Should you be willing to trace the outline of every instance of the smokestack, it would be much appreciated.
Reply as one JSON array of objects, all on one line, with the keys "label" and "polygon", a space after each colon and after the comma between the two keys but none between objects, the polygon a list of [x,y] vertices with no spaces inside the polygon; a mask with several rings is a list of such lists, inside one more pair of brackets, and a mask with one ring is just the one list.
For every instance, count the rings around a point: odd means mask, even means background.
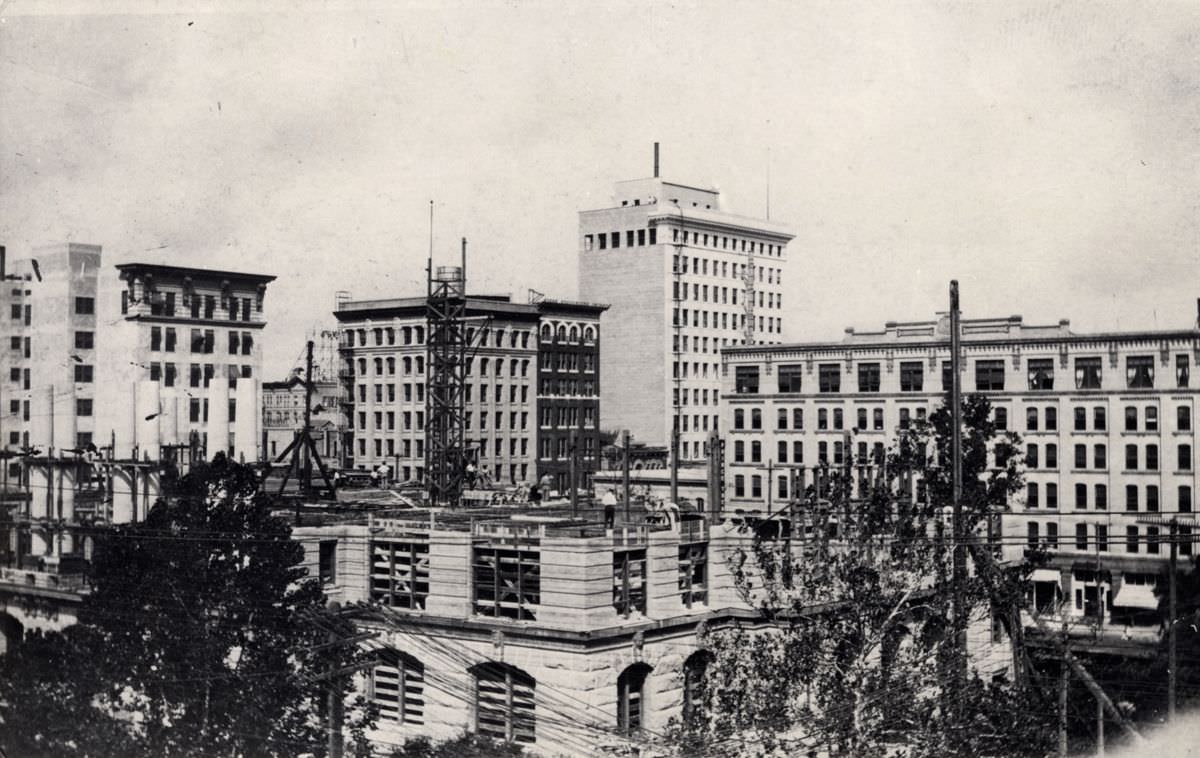
[{"label": "smokestack", "polygon": [[659,178],[659,143],[654,141],[654,153],[653,178]]}]

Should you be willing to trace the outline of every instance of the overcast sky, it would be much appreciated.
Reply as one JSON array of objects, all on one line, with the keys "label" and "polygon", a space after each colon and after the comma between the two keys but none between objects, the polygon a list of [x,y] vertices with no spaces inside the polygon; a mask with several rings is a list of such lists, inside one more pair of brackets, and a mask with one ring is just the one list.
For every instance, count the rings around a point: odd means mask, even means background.
[{"label": "overcast sky", "polygon": [[719,187],[729,211],[765,214],[769,164],[771,217],[794,229],[785,317],[792,340],[839,339],[845,326],[880,327],[885,320],[924,320],[945,306],[948,279],[960,279],[966,317],[1018,314],[1038,323],[1070,318],[1076,331],[1193,327],[1199,290],[1200,2],[1180,3],[685,3],[308,3],[309,14],[261,3],[78,3],[113,15],[79,15],[67,1],[0,5],[0,242],[19,255],[38,244],[66,240],[102,244],[107,263],[141,260],[272,273],[265,347],[268,374],[282,374],[300,353],[306,331],[328,325],[336,289],[364,298],[423,293],[430,199],[435,200],[435,253],[451,263],[460,237],[470,238],[472,290],[576,296],[577,210],[607,205],[614,181],[650,175],[652,142],[662,142],[664,177]]}]

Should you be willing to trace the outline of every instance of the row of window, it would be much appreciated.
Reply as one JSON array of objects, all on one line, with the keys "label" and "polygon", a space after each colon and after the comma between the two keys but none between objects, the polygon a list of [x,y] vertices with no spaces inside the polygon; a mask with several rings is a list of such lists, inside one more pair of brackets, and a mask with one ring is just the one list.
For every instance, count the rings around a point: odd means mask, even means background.
[{"label": "row of window", "polygon": [[[253,321],[252,311],[262,312],[262,301],[257,298],[221,295],[220,307],[226,314],[229,321]],[[183,307],[190,310],[191,318],[198,319],[212,320],[216,317],[217,303],[215,295],[189,294],[185,292],[182,299]],[[172,317],[176,316],[176,293],[171,291],[161,292],[156,291],[148,294],[151,316]],[[121,314],[128,314],[131,305],[137,304],[127,289],[121,292]],[[76,313],[82,313],[77,307]]]},{"label": "row of window", "polygon": [[[746,315],[740,312],[728,313],[691,310],[692,322],[691,326],[701,328],[709,328],[709,316],[711,315],[711,328],[722,329],[732,331],[744,330]],[[781,333],[782,325],[782,317],[758,316],[757,329],[769,333]],[[673,327],[688,327],[688,309],[675,308],[673,314]],[[675,343],[681,345],[683,353],[687,351],[687,335],[683,335],[683,341]],[[695,337],[693,336],[693,351],[697,351]],[[713,338],[714,352],[716,348],[718,338]],[[703,351],[707,352],[707,341]],[[722,340],[720,345],[725,345],[726,341]]]},{"label": "row of window", "polygon": [[[1169,539],[1158,526],[1127,525],[1125,529],[1125,552],[1132,554],[1138,554],[1144,544],[1146,554],[1159,554],[1163,543]],[[1074,550],[1085,551],[1108,552],[1110,548],[1108,526],[1104,524],[1096,524],[1089,530],[1087,523],[1076,523],[1075,528]],[[1054,522],[1046,522],[1043,536],[1040,522],[1030,521],[1027,525],[1027,544],[1032,549],[1041,548],[1055,550],[1060,549],[1058,527]],[[1178,539],[1178,552],[1183,555],[1192,555],[1194,540],[1191,526],[1179,526]]]},{"label": "row of window", "polygon": [[[150,330],[150,352],[175,352],[177,343],[176,329],[171,327],[152,326]],[[253,333],[248,332],[228,331],[227,336],[227,349],[229,355],[253,355]],[[190,352],[201,354],[213,354],[215,346],[215,330],[190,329]],[[85,342],[90,345],[92,341],[90,333],[76,332],[76,346],[80,347],[81,335],[88,335]]]},{"label": "row of window", "polygon": [[[1159,446],[1155,444],[1144,445],[1143,455],[1139,456],[1139,445],[1128,443],[1125,447],[1125,471],[1146,470],[1156,472],[1159,468]],[[1026,447],[1025,466],[1031,469],[1058,469],[1058,446],[1052,443],[1041,446],[1035,443],[1028,443]],[[1191,471],[1193,467],[1192,445],[1184,443],[1177,446],[1176,471]],[[1092,469],[1103,470],[1107,468],[1107,445],[1095,443],[1092,447]],[[1074,469],[1088,469],[1087,445],[1077,443],[1074,447]],[[1145,463],[1139,470],[1139,459]],[[1044,457],[1039,453],[1044,451]]]},{"label": "row of window", "polygon": [[[1151,484],[1144,487],[1134,484],[1127,484],[1125,488],[1125,501],[1124,506],[1126,512],[1160,512],[1160,491],[1158,485]],[[1075,483],[1074,488],[1074,507],[1081,510],[1091,508],[1097,510],[1107,510],[1109,506],[1108,499],[1108,485],[1100,483],[1089,486],[1084,483]],[[1058,485],[1054,483],[1027,482],[1026,487],[1026,508],[1057,508],[1059,504]],[[1179,485],[1177,489],[1176,510],[1181,513],[1191,513],[1193,505],[1191,485]]]},{"label": "row of window", "polygon": [[[980,391],[1001,391],[1005,389],[1006,372],[1004,359],[976,359],[975,364],[975,390]],[[1154,355],[1126,356],[1126,387],[1133,389],[1154,388],[1155,384]],[[1075,389],[1102,389],[1102,359],[1098,357],[1077,357],[1075,361]],[[1032,359],[1028,359],[1028,390],[1049,391],[1054,389],[1054,359]],[[920,361],[901,361],[899,383],[901,392],[924,392],[925,363]],[[842,391],[843,367],[841,363],[820,363],[818,367],[818,392],[823,393],[838,393]],[[881,391],[881,364],[877,362],[857,363],[857,392],[864,393]],[[802,391],[803,365],[794,364],[777,366],[779,393],[796,393]],[[737,366],[735,370],[735,391],[739,394],[755,394],[759,392],[759,366]],[[1175,364],[1175,387],[1185,388],[1190,385],[1189,355],[1177,354]],[[950,361],[942,361],[942,390],[950,390]]]},{"label": "row of window", "polygon": [[[723,286],[712,285],[710,299],[710,284],[691,283],[690,290],[687,282],[673,281],[672,299],[676,302],[694,301],[704,303],[738,305],[739,288]],[[767,291],[757,290],[754,304],[761,308],[782,309],[782,294]],[[687,309],[683,309],[681,324],[679,307],[675,309],[674,324],[686,326],[688,322]],[[694,315],[701,313],[708,315],[709,311],[693,310],[693,326],[699,326],[701,317]],[[716,317],[719,312],[711,312],[714,328],[716,325]]]}]

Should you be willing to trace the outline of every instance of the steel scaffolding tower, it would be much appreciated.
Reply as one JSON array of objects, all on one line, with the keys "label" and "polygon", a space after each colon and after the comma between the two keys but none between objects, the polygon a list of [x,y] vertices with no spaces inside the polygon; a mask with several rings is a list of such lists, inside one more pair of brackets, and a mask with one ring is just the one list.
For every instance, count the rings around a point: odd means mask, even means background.
[{"label": "steel scaffolding tower", "polygon": [[426,479],[431,505],[455,507],[459,505],[466,475],[465,414],[464,408],[468,349],[466,310],[466,238],[462,242],[462,262],[460,267],[440,266],[434,269],[431,254],[427,268],[427,306]]}]

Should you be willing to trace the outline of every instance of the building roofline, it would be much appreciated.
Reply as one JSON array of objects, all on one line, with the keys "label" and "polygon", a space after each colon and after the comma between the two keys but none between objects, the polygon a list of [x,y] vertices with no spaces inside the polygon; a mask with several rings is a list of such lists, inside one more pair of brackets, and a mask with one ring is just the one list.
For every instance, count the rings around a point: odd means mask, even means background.
[{"label": "building roofline", "polygon": [[[536,303],[514,302],[509,295],[467,295],[466,302],[468,316],[472,313],[495,313],[535,319],[541,315],[545,307],[550,309],[579,310],[598,314],[611,307],[604,304],[546,298]],[[425,296],[344,302],[332,313],[339,322],[360,320],[366,318],[386,316],[407,315],[424,311],[427,301]]]},{"label": "building roofline", "polygon": [[198,277],[215,278],[235,278],[258,283],[267,283],[273,281],[278,277],[271,275],[213,269],[192,268],[165,264],[131,262],[118,264],[114,266],[121,272],[142,270],[154,273],[167,273]]},{"label": "building roofline", "polygon": [[[1146,330],[1123,332],[1072,333],[1049,335],[962,335],[962,343],[969,345],[1006,345],[1010,344],[1039,345],[1066,343],[1094,343],[1175,340],[1200,340],[1200,330],[1187,330]],[[860,342],[852,341],[800,342],[769,345],[723,347],[721,353],[736,356],[776,354],[793,351],[825,350],[843,352],[859,350],[909,348],[948,348],[949,337],[932,339],[884,339]]]}]

